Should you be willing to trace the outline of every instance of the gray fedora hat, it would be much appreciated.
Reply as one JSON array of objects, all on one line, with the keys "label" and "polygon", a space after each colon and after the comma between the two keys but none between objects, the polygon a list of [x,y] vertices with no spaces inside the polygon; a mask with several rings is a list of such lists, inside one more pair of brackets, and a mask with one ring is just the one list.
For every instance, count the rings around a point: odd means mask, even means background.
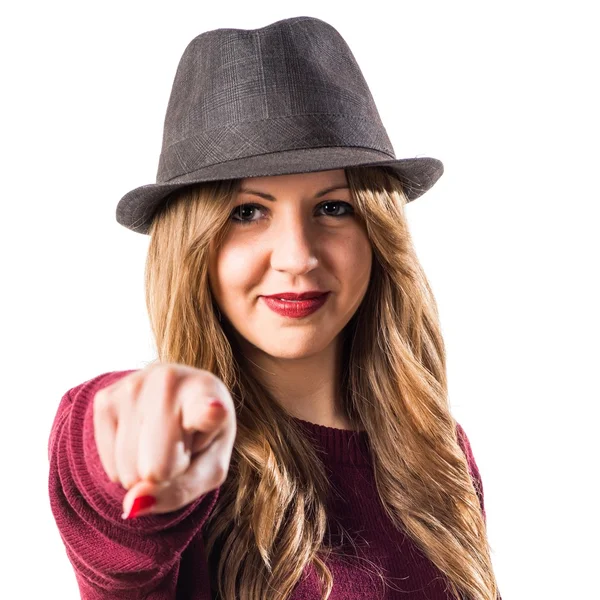
[{"label": "gray fedora hat", "polygon": [[333,26],[317,18],[301,16],[281,20],[257,29],[220,28],[200,34],[187,45],[177,68],[166,112],[156,183],[140,186],[123,195],[116,208],[116,219],[122,225],[135,232],[147,234],[155,212],[168,195],[177,190],[198,182],[310,172],[365,165],[391,167],[402,181],[409,201],[416,199],[429,189],[444,172],[440,160],[427,157],[397,159],[365,79],[347,43]]}]

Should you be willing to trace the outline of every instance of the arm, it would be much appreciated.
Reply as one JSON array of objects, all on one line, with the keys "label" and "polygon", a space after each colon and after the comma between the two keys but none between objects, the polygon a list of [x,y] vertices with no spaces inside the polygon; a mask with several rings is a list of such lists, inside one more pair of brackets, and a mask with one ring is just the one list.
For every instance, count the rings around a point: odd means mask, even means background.
[{"label": "arm", "polygon": [[[471,446],[467,436],[460,424],[456,423],[457,433],[459,443],[466,457],[469,469],[477,495],[479,499],[484,520],[486,522],[486,516],[484,504],[484,494],[481,476],[475,460]],[[498,590],[497,600],[503,600]]]},{"label": "arm", "polygon": [[469,440],[464,430],[460,424],[456,423],[457,434],[459,443],[466,457],[469,469],[476,493],[479,499],[483,515],[485,522],[486,516],[484,502],[484,497],[483,486],[481,476],[473,454]]},{"label": "arm", "polygon": [[[211,491],[185,507],[171,513],[143,516],[130,521],[121,519],[122,501],[127,491],[120,484],[111,482],[101,465],[94,438],[93,415],[93,399],[96,392],[131,372],[130,370],[102,374],[71,389],[61,399],[51,430],[48,449],[50,466],[48,482],[51,508],[69,559],[74,569],[80,589],[82,600],[172,600],[175,596],[181,555],[201,529],[217,501],[220,488]],[[203,567],[208,591],[209,587],[207,564]]]}]

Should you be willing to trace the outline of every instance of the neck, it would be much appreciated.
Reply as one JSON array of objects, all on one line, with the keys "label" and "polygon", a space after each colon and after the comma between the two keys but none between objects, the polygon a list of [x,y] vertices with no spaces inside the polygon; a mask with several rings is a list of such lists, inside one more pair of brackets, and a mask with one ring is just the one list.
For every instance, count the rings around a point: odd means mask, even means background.
[{"label": "neck", "polygon": [[342,429],[353,429],[342,408],[340,389],[341,353],[342,336],[338,336],[332,343],[321,351],[312,355],[295,358],[283,358],[270,355],[259,349],[246,343],[243,350],[245,358],[254,369],[261,382],[269,391],[281,406],[292,416],[315,424]]}]

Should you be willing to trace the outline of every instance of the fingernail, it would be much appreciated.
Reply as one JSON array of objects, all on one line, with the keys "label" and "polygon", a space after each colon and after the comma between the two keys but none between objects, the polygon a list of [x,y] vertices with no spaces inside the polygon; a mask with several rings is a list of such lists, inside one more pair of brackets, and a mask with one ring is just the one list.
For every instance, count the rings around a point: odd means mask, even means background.
[{"label": "fingernail", "polygon": [[127,519],[133,518],[139,515],[143,511],[153,506],[157,501],[155,497],[150,495],[145,495],[143,496],[136,497],[131,508],[129,513],[127,516],[123,515],[122,518]]},{"label": "fingernail", "polygon": [[223,403],[219,400],[217,399],[215,399],[209,402],[209,407],[215,407],[222,408],[224,407]]}]

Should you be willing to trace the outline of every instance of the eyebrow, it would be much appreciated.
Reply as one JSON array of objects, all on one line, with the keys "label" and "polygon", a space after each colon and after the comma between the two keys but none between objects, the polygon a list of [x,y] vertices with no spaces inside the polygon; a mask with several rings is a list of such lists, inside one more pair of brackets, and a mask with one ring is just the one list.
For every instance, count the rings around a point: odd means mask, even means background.
[{"label": "eyebrow", "polygon": [[[239,191],[241,193],[246,193],[256,195],[270,201],[276,201],[276,198],[270,194],[246,188],[240,188]],[[315,198],[321,197],[332,191],[340,189],[349,189],[349,185],[337,185],[326,188],[315,194]]]}]

